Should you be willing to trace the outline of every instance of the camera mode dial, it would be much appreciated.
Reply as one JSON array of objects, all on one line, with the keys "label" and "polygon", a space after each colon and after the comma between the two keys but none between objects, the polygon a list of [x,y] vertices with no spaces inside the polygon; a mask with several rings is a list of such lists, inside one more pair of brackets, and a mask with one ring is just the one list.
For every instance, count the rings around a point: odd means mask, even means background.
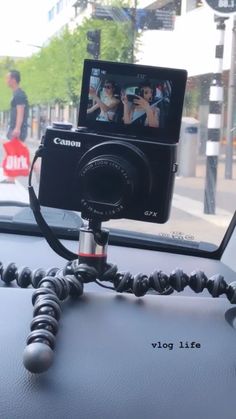
[{"label": "camera mode dial", "polygon": [[72,129],[73,125],[71,123],[61,122],[53,122],[52,127],[55,129],[65,130],[70,131]]}]

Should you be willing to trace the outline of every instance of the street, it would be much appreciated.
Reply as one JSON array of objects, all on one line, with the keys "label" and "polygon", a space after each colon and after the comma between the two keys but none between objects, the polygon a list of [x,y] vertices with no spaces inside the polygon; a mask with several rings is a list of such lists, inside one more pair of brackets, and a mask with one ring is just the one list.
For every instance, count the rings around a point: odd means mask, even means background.
[{"label": "street", "polygon": [[[223,237],[232,217],[236,207],[236,156],[234,157],[233,170],[233,179],[224,179],[224,155],[219,158],[217,178],[216,207],[215,214],[209,215],[203,213],[203,205],[205,181],[205,156],[198,156],[196,170],[196,176],[192,177],[184,177],[176,176],[174,193],[170,218],[166,224],[158,224],[129,220],[112,220],[103,224],[116,228],[152,234],[159,234],[169,237],[175,237],[182,240],[187,240],[204,241],[219,245]],[[22,200],[28,203],[27,181],[27,177],[19,177],[14,185],[0,184],[0,200]],[[38,140],[28,139],[26,143],[30,150],[31,159],[39,144]],[[33,183],[38,190],[39,173],[37,167],[33,177]],[[0,162],[3,157],[2,139],[0,142]],[[0,172],[0,180],[4,178],[1,167]]]}]

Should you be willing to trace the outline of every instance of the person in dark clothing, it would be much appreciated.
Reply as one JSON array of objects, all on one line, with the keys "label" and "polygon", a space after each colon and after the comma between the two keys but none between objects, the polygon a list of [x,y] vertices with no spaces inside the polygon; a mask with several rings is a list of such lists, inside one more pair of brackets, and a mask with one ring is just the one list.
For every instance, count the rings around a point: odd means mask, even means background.
[{"label": "person in dark clothing", "polygon": [[[7,138],[10,140],[16,138],[24,142],[27,137],[28,121],[29,108],[28,101],[27,97],[25,93],[20,87],[20,80],[21,82],[20,72],[16,70],[11,70],[7,75],[6,82],[10,89],[12,90],[13,94],[10,104],[10,113],[9,126],[7,134]],[[15,179],[11,177],[12,178],[7,178],[0,182],[1,183],[15,183]]]},{"label": "person in dark clothing", "polygon": [[8,139],[17,138],[21,140],[21,141],[25,141],[26,137],[27,137],[28,119],[29,108],[28,101],[27,97],[25,93],[20,87],[20,80],[21,82],[20,72],[16,70],[12,70],[8,73],[6,82],[8,86],[12,89],[13,93],[11,104],[9,126],[7,137]]}]

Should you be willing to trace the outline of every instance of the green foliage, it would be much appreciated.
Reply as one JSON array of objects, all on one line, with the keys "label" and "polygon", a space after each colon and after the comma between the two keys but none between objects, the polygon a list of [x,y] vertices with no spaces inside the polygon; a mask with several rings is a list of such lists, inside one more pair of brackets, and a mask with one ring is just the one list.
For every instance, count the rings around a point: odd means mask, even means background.
[{"label": "green foliage", "polygon": [[10,70],[15,68],[16,66],[15,62],[12,58],[8,57],[4,59],[0,60],[0,109],[3,110],[7,110],[9,107],[9,102],[11,97],[11,93],[9,89],[6,85],[6,75],[9,71]]},{"label": "green foliage", "polygon": [[190,89],[186,91],[184,105],[184,112],[186,116],[191,116],[195,117],[197,115],[200,102],[200,93],[199,89],[195,88],[196,89]]},{"label": "green foliage", "polygon": [[[82,25],[76,27],[73,32],[69,32],[67,28],[56,37],[52,38],[49,43],[38,52],[30,57],[16,61],[7,59],[0,61],[0,110],[5,110],[9,108],[9,103],[11,95],[11,91],[5,84],[4,78],[7,72],[11,68],[17,68],[21,73],[22,83],[22,87],[26,92],[31,105],[47,103],[69,103],[78,104],[82,79],[83,62],[85,58],[90,58],[87,52],[87,30],[101,29],[101,50],[100,59],[105,60],[127,62],[131,62],[132,58],[133,40],[132,25],[128,22],[123,23],[112,21],[98,20],[90,18],[83,21]],[[117,1],[117,5],[128,6],[126,1]]]}]

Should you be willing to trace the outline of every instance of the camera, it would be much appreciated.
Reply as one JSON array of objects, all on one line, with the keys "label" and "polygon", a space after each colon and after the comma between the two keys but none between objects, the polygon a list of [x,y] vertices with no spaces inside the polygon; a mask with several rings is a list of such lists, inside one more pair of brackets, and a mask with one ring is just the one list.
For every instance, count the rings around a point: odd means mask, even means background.
[{"label": "camera", "polygon": [[[74,129],[71,124],[57,123],[47,128],[43,141],[39,193],[39,201],[41,205],[56,208],[80,211],[83,218],[101,221],[118,218],[122,218],[159,223],[165,223],[169,216],[175,176],[177,169],[176,157],[186,79],[186,71],[94,60],[85,60],[79,114],[78,127]],[[122,90],[127,94],[137,93],[137,88],[146,84],[147,88],[143,100],[153,99],[151,103],[138,110],[133,103],[133,109],[122,101]],[[163,93],[169,97],[169,101],[155,100],[155,86],[163,86]],[[113,85],[116,85],[116,91],[114,95]],[[95,116],[91,118],[93,111]]]},{"label": "camera", "polygon": [[134,94],[127,94],[126,96],[129,102],[133,103],[135,99],[138,99],[138,93]]}]

